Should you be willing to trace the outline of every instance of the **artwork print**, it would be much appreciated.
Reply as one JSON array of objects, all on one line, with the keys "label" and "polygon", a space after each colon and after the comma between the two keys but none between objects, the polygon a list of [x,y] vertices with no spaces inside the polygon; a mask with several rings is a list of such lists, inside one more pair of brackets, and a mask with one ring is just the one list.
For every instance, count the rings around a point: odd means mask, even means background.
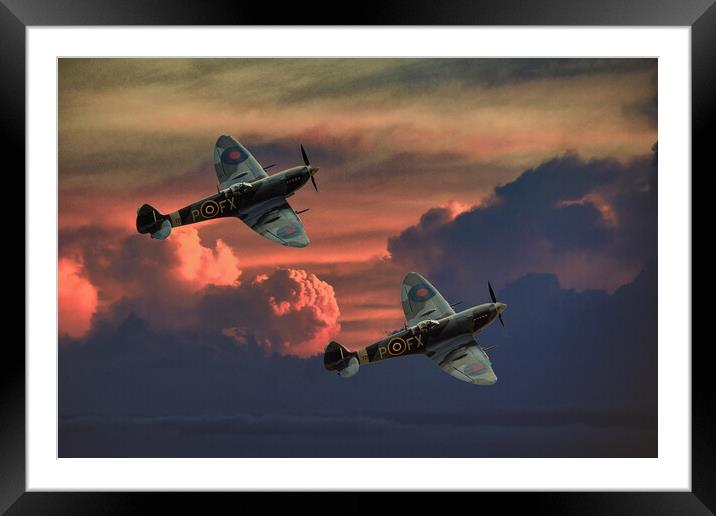
[{"label": "artwork print", "polygon": [[59,457],[657,457],[657,413],[657,60],[572,58],[208,59],[60,59],[58,63],[59,143],[58,284]]}]

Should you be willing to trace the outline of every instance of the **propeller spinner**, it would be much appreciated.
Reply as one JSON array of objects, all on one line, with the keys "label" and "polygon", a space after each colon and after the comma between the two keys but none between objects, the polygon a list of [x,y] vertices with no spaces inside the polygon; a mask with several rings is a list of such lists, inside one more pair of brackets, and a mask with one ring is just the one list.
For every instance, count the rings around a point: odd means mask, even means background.
[{"label": "propeller spinner", "polygon": [[507,306],[506,304],[498,302],[496,296],[492,287],[488,280],[488,287],[491,299],[496,308],[498,312],[498,317],[503,327],[504,327],[504,322],[502,318],[501,314]]},{"label": "propeller spinner", "polygon": [[317,167],[310,167],[310,163],[304,148],[302,144],[300,146],[303,160],[305,165],[309,168],[309,172],[311,179],[313,185],[315,190],[318,191],[318,187],[314,178],[315,173],[320,169]]}]

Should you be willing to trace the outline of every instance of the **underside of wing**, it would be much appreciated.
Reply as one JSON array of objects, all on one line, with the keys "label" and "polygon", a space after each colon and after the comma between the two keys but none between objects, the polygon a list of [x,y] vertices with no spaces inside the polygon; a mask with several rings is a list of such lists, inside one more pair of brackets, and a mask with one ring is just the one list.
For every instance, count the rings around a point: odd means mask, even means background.
[{"label": "underside of wing", "polygon": [[265,238],[289,247],[306,247],[310,242],[302,222],[297,214],[284,198],[276,198],[254,206],[244,215],[240,217],[250,227]]},{"label": "underside of wing", "polygon": [[434,354],[431,358],[439,367],[452,376],[462,381],[482,385],[493,385],[497,380],[489,358],[485,352],[471,336],[462,336],[462,342],[455,342],[444,352]]},{"label": "underside of wing", "polygon": [[214,165],[217,177],[222,189],[238,182],[252,182],[264,178],[268,175],[259,163],[247,149],[231,136],[226,135],[222,135],[217,140],[214,151]]},{"label": "underside of wing", "polygon": [[409,272],[404,279],[401,290],[401,300],[407,324],[410,326],[427,319],[438,319],[455,313],[450,305],[430,282],[418,273]]}]

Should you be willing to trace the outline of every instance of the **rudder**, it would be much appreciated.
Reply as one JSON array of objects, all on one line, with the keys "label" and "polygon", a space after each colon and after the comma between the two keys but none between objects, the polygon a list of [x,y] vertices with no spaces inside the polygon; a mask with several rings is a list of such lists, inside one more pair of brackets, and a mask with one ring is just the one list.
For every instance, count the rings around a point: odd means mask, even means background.
[{"label": "rudder", "polygon": [[324,351],[324,367],[330,371],[336,371],[341,377],[349,377],[354,375],[358,372],[359,366],[359,361],[356,353],[349,350],[336,341],[331,341],[326,347]]},{"label": "rudder", "polygon": [[150,233],[152,238],[162,240],[168,237],[171,231],[172,226],[168,216],[162,214],[150,205],[144,203],[137,211],[136,225],[137,231],[141,234],[145,234]]}]

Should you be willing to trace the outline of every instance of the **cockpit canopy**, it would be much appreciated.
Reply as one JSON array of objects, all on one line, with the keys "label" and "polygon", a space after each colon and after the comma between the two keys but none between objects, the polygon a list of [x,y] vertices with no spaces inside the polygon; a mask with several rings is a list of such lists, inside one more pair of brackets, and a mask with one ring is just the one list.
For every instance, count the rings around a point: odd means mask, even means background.
[{"label": "cockpit canopy", "polygon": [[233,195],[239,195],[244,193],[253,188],[253,184],[245,182],[240,182],[230,186],[229,189]]},{"label": "cockpit canopy", "polygon": [[431,331],[433,328],[438,327],[440,323],[436,320],[430,319],[419,322],[416,326],[417,330],[422,333]]}]

